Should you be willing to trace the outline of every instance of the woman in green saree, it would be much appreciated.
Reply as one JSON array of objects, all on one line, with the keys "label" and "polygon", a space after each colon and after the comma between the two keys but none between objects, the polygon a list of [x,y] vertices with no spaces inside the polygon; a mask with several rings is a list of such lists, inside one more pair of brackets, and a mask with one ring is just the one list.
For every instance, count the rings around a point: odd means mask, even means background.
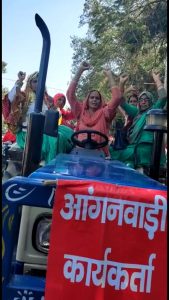
[{"label": "woman in green saree", "polygon": [[[158,99],[155,103],[151,93],[147,91],[141,93],[138,98],[138,107],[135,107],[125,102],[122,103],[121,106],[128,115],[133,118],[132,124],[128,131],[127,138],[128,136],[128,145],[126,149],[120,150],[116,150],[110,149],[111,158],[119,160],[123,162],[129,166],[136,169],[145,168],[149,167],[151,163],[151,159],[153,146],[154,136],[153,132],[143,130],[146,123],[146,116],[147,112],[151,109],[159,108],[163,108],[165,106],[167,98],[166,97],[166,92],[160,79],[160,74],[152,72],[152,75],[157,88],[158,95]],[[165,165],[165,156],[164,151],[162,151],[161,160],[161,165]],[[121,77],[121,85],[127,81],[128,77]]]}]

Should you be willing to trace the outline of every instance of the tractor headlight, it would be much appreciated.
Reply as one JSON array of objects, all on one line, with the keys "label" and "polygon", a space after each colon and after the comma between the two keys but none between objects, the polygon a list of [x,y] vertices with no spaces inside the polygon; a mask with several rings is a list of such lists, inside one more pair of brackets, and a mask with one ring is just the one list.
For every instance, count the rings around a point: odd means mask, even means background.
[{"label": "tractor headlight", "polygon": [[46,214],[44,213],[37,218],[34,224],[32,235],[32,242],[35,249],[43,253],[48,254],[50,241],[50,232],[52,219],[52,215],[47,213]]}]

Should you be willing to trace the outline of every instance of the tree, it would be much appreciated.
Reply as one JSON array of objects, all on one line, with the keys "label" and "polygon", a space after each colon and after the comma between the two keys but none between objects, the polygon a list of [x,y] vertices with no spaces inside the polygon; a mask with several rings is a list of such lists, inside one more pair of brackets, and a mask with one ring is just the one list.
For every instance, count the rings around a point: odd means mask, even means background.
[{"label": "tree", "polygon": [[6,69],[7,63],[3,61],[2,62],[2,73],[6,73]]},{"label": "tree", "polygon": [[[7,72],[6,67],[7,67],[7,63],[3,61],[2,62],[2,73],[6,73]],[[5,123],[4,125],[3,119],[2,117],[2,133],[5,133],[7,129],[7,125]],[[4,96],[8,91],[8,89],[3,87],[2,88],[2,100]]]},{"label": "tree", "polygon": [[[123,72],[127,72],[130,76],[130,83],[137,85],[140,90],[146,89],[144,83],[153,82],[149,71],[157,67],[164,77],[165,69],[165,61],[167,50],[167,39],[166,35],[167,25],[167,5],[166,0],[115,0],[86,0],[84,4],[83,14],[81,16],[79,26],[88,25],[88,29],[87,36],[82,39],[73,36],[71,45],[74,51],[73,58],[72,72],[74,72],[81,61],[85,60],[89,61],[93,68],[89,74],[82,78],[78,90],[79,96],[84,96],[86,90],[93,88],[100,89],[105,97],[109,96],[108,86],[102,74],[103,67],[110,67],[114,73],[118,75]],[[153,90],[153,84],[148,87]]]},{"label": "tree", "polygon": [[[6,67],[7,67],[7,63],[3,61],[2,62],[2,73],[6,73],[7,72]],[[8,89],[4,87],[2,87],[2,99],[7,92],[8,94]]]}]

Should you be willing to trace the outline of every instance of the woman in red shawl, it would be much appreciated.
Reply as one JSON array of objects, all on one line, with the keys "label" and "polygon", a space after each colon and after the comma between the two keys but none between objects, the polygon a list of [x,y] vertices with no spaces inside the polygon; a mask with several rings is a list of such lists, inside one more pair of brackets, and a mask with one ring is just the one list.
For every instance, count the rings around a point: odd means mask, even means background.
[{"label": "woman in red shawl", "polygon": [[[66,95],[74,115],[77,120],[77,130],[84,130],[89,129],[98,131],[108,136],[110,126],[114,117],[115,117],[117,107],[121,104],[122,99],[122,95],[120,89],[115,84],[110,70],[104,71],[105,75],[108,77],[109,83],[111,87],[112,97],[111,101],[108,102],[108,104],[105,104],[99,91],[93,90],[89,92],[86,98],[83,102],[78,101],[75,94],[79,79],[84,71],[89,69],[89,63],[83,62],[80,66],[74,78],[71,82],[68,88]],[[93,134],[92,138],[99,142],[103,142],[102,137]],[[108,145],[102,149],[107,157],[109,156]],[[82,140],[84,139],[84,134],[79,134],[79,139]]]},{"label": "woman in red shawl", "polygon": [[74,125],[73,124],[72,125],[70,121],[74,119],[74,116],[72,112],[67,110],[67,111],[62,108],[64,107],[66,102],[66,98],[64,94],[60,93],[56,94],[53,98],[54,102],[54,107],[59,111],[60,115],[59,121],[59,125],[61,125],[61,124],[69,127],[73,129],[74,129]]}]

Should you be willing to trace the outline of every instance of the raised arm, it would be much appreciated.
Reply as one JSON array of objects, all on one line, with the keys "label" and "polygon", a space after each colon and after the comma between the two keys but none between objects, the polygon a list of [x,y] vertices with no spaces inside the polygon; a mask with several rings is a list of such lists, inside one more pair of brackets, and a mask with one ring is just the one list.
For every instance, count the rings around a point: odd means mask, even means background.
[{"label": "raised arm", "polygon": [[74,113],[75,117],[78,117],[81,111],[81,102],[80,104],[76,97],[76,90],[79,80],[81,76],[84,71],[89,69],[90,67],[90,65],[86,62],[82,62],[77,71],[69,86],[67,91],[66,94],[67,99],[71,107],[72,112]]},{"label": "raised arm", "polygon": [[113,76],[111,70],[109,69],[105,70],[104,69],[104,73],[108,80],[110,88],[112,93],[112,97],[111,102],[110,100],[104,110],[106,114],[109,119],[113,119],[116,113],[117,108],[121,103],[123,100],[122,93],[120,87],[117,85],[116,80]]},{"label": "raised arm", "polygon": [[125,85],[128,80],[128,75],[126,74],[121,74],[120,77],[119,86],[122,93],[123,95],[125,91]]},{"label": "raised arm", "polygon": [[[120,75],[119,86],[121,91],[124,96],[124,102],[123,100],[122,105],[125,105],[126,101],[127,94],[131,92],[133,93],[134,91],[136,94],[136,87],[132,85],[131,85],[127,88],[125,88],[125,86],[128,80],[128,75],[126,74],[122,74]],[[123,116],[125,120],[124,127],[127,125],[128,121],[129,114],[128,114],[126,110],[123,109],[121,105],[119,105],[118,110]],[[130,110],[129,106],[128,109]],[[133,112],[130,113],[133,114]],[[134,113],[135,115],[135,112]]]},{"label": "raised arm", "polygon": [[[125,100],[125,99],[124,97],[122,102],[121,102],[120,106],[127,114],[129,116],[133,118],[137,115],[138,111],[138,109],[132,105],[128,104]],[[124,88],[126,81],[127,83],[128,77],[129,76],[121,74],[123,75],[120,76],[120,80],[119,84],[121,91],[125,92],[126,94],[126,90],[128,92],[132,90],[133,90],[133,86],[124,91]]]},{"label": "raised arm", "polygon": [[154,105],[152,106],[155,108],[163,108],[165,106],[167,98],[167,94],[163,84],[160,78],[160,73],[158,72],[152,71],[152,76],[154,81],[156,85],[158,95],[158,99]]}]

